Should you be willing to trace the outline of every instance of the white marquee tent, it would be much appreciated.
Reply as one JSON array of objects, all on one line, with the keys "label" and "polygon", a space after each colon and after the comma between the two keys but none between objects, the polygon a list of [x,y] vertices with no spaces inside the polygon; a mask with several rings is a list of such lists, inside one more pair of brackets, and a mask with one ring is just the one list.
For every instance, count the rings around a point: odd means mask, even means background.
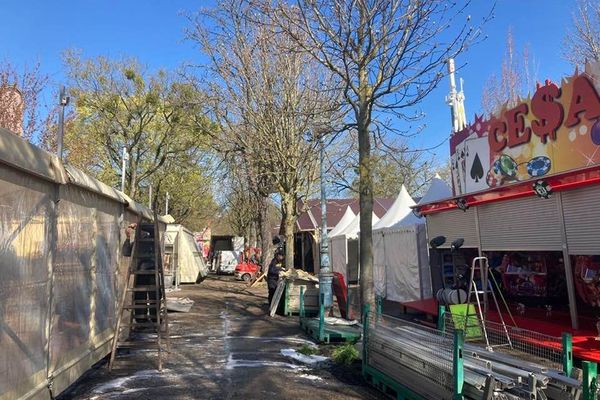
[{"label": "white marquee tent", "polygon": [[329,238],[330,237],[336,236],[343,232],[343,231],[353,220],[356,216],[352,210],[350,206],[347,206],[345,212],[342,217],[336,225],[328,234]]},{"label": "white marquee tent", "polygon": [[[425,219],[418,217],[410,211],[401,217],[379,229],[375,229],[373,233],[374,273],[374,289],[376,294],[390,301],[403,302],[418,300],[432,296],[431,279],[429,265]],[[425,194],[419,203],[429,202],[452,196],[450,188],[436,175]],[[397,200],[404,196],[404,202],[414,205],[411,197],[409,202],[403,194],[404,187]]]},{"label": "white marquee tent", "polygon": [[407,215],[412,212],[411,207],[416,205],[416,204],[408,192],[405,186],[402,185],[400,192],[392,205],[382,218],[377,223],[373,225],[373,230],[375,230],[388,227],[398,222]]},{"label": "white marquee tent", "polygon": [[[356,239],[360,230],[360,214],[357,214],[352,220],[338,235],[331,236],[329,245],[331,257],[331,263],[333,272],[338,272],[342,273],[347,283],[347,264],[348,260],[347,243],[348,239]],[[372,225],[376,224],[380,219],[373,212],[372,217]]]},{"label": "white marquee tent", "polygon": [[168,224],[165,234],[165,272],[174,276],[175,284],[184,283],[195,283],[200,281],[208,275],[208,268],[197,246],[191,231],[179,224]]},{"label": "white marquee tent", "polygon": [[431,182],[429,187],[424,196],[419,200],[418,205],[426,204],[440,200],[452,197],[452,191],[446,182],[445,183],[437,173]]}]

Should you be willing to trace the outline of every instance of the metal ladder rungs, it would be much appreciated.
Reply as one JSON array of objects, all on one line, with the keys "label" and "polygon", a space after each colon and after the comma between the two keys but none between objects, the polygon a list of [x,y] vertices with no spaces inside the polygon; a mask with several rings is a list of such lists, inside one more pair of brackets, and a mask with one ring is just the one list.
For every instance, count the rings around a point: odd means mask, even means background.
[{"label": "metal ladder rungs", "polygon": [[152,292],[159,288],[156,286],[138,286],[134,288],[126,288],[127,291],[132,292]]},{"label": "metal ladder rungs", "polygon": [[151,270],[140,270],[132,272],[133,275],[155,275],[156,273],[155,271]]},{"label": "metal ladder rungs", "polygon": [[156,347],[158,348],[159,346],[156,340],[149,340],[145,341],[122,341],[118,342],[119,347],[138,348],[143,348]]},{"label": "metal ladder rungs", "polygon": [[[123,307],[124,310],[129,310],[133,309],[138,310],[142,309],[153,310],[156,308],[151,306],[153,305],[151,304],[147,305],[148,304],[135,304],[133,305],[128,305]],[[158,304],[157,300],[156,302],[152,304],[157,304]]]},{"label": "metal ladder rungs", "polygon": [[157,327],[159,323],[155,322],[136,322],[132,323],[121,324],[120,327],[121,328],[126,328],[145,327]]}]

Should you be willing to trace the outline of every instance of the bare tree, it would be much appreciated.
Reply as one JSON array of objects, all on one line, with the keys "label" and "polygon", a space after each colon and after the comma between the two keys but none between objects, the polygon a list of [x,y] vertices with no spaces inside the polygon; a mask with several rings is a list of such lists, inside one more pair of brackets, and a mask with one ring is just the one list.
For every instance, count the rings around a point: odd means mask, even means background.
[{"label": "bare tree", "polygon": [[499,79],[493,73],[485,83],[482,93],[481,102],[484,112],[489,115],[493,113],[506,104],[511,107],[516,105],[521,95],[534,87],[535,73],[530,70],[535,67],[535,63],[531,63],[529,48],[526,44],[521,54],[516,51],[512,32],[512,28],[509,27],[507,35],[506,48],[502,62],[501,75]]},{"label": "bare tree", "polygon": [[[309,53],[320,63],[331,71],[341,83],[345,101],[351,109],[350,126],[357,130],[359,157],[361,299],[363,304],[374,302],[373,289],[372,219],[373,195],[371,156],[371,137],[385,121],[382,116],[386,115],[405,121],[413,121],[420,116],[412,107],[418,104],[438,85],[444,74],[444,64],[448,58],[455,57],[480,36],[481,31],[470,27],[470,17],[465,14],[469,1],[460,4],[439,0],[296,0],[292,7],[282,0],[278,2],[275,10],[269,10],[271,2],[256,0],[260,8],[272,14],[278,27],[301,49]],[[399,131],[392,125],[386,125],[387,130]]]},{"label": "bare tree", "polygon": [[574,65],[580,66],[589,61],[593,61],[600,62],[600,5],[597,1],[583,0],[579,0],[577,10],[573,14],[573,29],[569,30],[565,38],[563,45],[563,57]]},{"label": "bare tree", "polygon": [[286,239],[286,264],[293,267],[294,241],[294,227],[298,214],[297,201],[310,193],[318,174],[318,137],[327,131],[331,116],[338,108],[328,82],[329,74],[305,52],[287,50],[292,44],[289,38],[278,34],[263,19],[267,15],[250,15],[251,9],[245,1],[224,0],[214,9],[202,11],[191,19],[193,28],[189,30],[188,37],[199,44],[210,60],[209,71],[210,88],[213,95],[211,111],[222,128],[219,136],[215,138],[223,148],[222,151],[238,153],[247,165],[254,184],[265,194],[277,192],[282,214],[282,231]]}]

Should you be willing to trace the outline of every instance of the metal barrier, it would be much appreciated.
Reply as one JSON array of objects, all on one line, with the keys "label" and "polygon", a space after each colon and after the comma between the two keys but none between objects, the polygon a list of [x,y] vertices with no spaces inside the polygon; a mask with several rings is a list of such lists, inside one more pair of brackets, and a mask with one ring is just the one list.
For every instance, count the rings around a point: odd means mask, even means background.
[{"label": "metal barrier", "polygon": [[492,350],[474,340],[464,343],[465,335],[461,329],[456,329],[450,316],[442,316],[441,329],[433,329],[408,321],[372,312],[367,308],[364,313],[363,324],[363,373],[368,381],[385,393],[395,395],[397,399],[486,399],[497,398],[514,400],[523,398],[560,400],[565,399],[597,400],[598,391],[596,363],[584,363],[582,374],[574,372],[570,347],[570,337],[556,338],[516,328],[510,328],[512,348],[508,345],[503,325],[490,323],[489,330],[497,344]]},{"label": "metal barrier", "polygon": [[[485,321],[489,342],[495,351],[513,355],[532,361],[550,368],[561,369],[565,355],[563,351],[563,338],[546,335],[535,331],[531,331],[508,325],[504,326],[499,323],[491,321]],[[451,336],[455,329],[455,320],[450,312],[443,313],[445,331]],[[475,335],[466,335],[465,340],[470,343],[484,344],[482,338]],[[510,342],[507,338],[507,332],[510,338]],[[459,319],[465,318],[461,315]]]}]

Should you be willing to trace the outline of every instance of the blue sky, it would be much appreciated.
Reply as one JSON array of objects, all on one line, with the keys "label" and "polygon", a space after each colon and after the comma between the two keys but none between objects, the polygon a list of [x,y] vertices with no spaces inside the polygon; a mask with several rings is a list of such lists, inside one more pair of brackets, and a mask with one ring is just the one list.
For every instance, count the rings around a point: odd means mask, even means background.
[{"label": "blue sky", "polygon": [[[2,19],[0,27],[0,60],[9,61],[19,66],[31,65],[39,61],[44,72],[50,75],[52,86],[57,87],[64,78],[61,54],[67,48],[83,49],[85,56],[105,55],[110,57],[133,56],[151,68],[175,68],[186,62],[199,62],[202,58],[192,44],[184,40],[184,30],[189,24],[182,14],[208,5],[213,1],[157,0],[120,0],[22,1],[0,0]],[[529,44],[531,56],[538,67],[535,73],[538,80],[549,78],[556,80],[574,70],[561,56],[561,48],[566,29],[570,26],[576,1],[542,0],[498,0],[494,19],[483,28],[488,39],[469,50],[457,60],[457,64],[467,64],[458,74],[464,79],[467,115],[470,121],[474,112],[481,112],[480,97],[484,81],[493,73],[499,74],[501,61],[504,51],[508,26],[512,26],[516,49],[521,50],[525,44]],[[445,80],[420,107],[427,115],[422,122],[428,126],[415,141],[413,145],[427,147],[442,141],[449,136],[449,111],[443,100],[448,90],[448,84]],[[492,1],[474,0],[471,12],[475,21],[489,9]],[[448,147],[445,143],[436,151],[442,160],[448,156]]]}]

